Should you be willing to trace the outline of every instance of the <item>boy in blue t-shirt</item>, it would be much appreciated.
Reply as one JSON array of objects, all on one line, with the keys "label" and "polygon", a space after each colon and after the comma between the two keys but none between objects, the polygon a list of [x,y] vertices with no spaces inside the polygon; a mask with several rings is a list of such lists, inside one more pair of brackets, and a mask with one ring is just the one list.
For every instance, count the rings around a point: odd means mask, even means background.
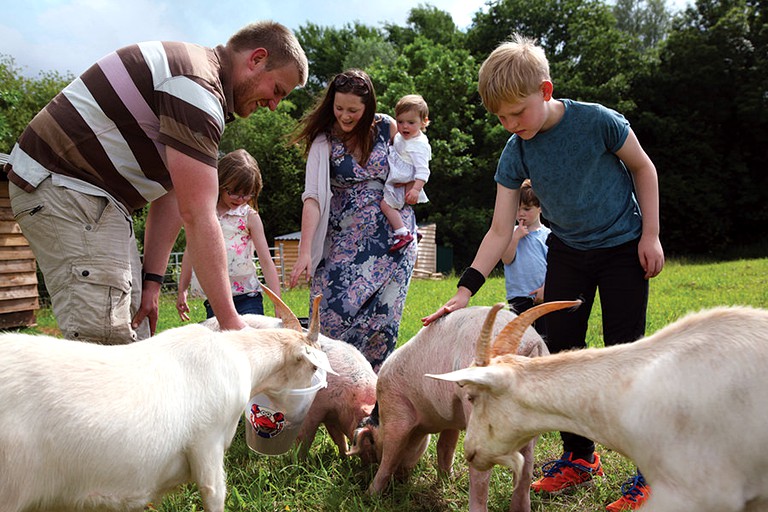
[{"label": "boy in blue t-shirt", "polygon": [[[548,349],[553,353],[568,349],[585,347],[587,325],[597,289],[602,305],[604,344],[609,345],[634,341],[644,335],[648,294],[648,280],[660,274],[665,261],[659,237],[659,195],[656,169],[622,115],[601,105],[554,98],[546,53],[532,41],[518,35],[497,47],[480,67],[478,89],[485,107],[496,116],[511,135],[499,160],[496,174],[497,194],[492,223],[479,248],[473,262],[459,279],[457,292],[441,309],[421,320],[426,325],[450,311],[466,306],[495,266],[512,238],[521,185],[526,178],[531,179],[552,232],[549,238],[544,301],[583,299],[583,305],[575,311],[557,311],[546,316]],[[554,493],[589,482],[593,476],[604,474],[592,440],[562,431],[563,457],[544,466],[544,476],[532,485],[533,491]],[[651,492],[639,471],[623,489],[621,498],[607,507],[609,511],[638,509]]]}]

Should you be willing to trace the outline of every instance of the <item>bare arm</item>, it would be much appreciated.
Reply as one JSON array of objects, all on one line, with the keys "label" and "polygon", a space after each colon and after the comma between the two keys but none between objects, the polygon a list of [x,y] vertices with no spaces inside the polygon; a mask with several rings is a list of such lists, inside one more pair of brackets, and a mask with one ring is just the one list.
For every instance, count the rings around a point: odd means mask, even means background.
[{"label": "bare arm", "polygon": [[310,280],[309,269],[312,259],[312,244],[316,230],[320,221],[320,206],[317,200],[311,198],[307,198],[303,205],[301,227],[301,239],[299,245],[297,261],[295,262],[290,279],[290,287],[292,288],[296,286],[302,274],[305,274],[306,281]]},{"label": "bare arm", "polygon": [[[511,219],[516,218],[519,199],[519,189],[509,189],[497,183],[497,192],[492,223],[478,250],[471,266],[487,277],[499,261],[504,250],[508,246],[513,235],[514,223]],[[465,307],[469,302],[471,291],[465,287],[460,286],[453,297],[443,306],[434,313],[421,319],[423,324],[427,325],[447,313]]]},{"label": "bare arm", "polygon": [[279,296],[281,296],[281,285],[278,272],[268,245],[265,234],[263,224],[259,215],[255,212],[251,212],[248,217],[248,227],[265,281],[267,286]]},{"label": "bare arm", "polygon": [[[179,216],[175,192],[172,191],[151,202],[145,228],[144,247],[143,272],[164,275],[166,270],[171,250],[181,227],[181,217]],[[162,284],[151,281],[142,281],[142,291],[141,304],[139,309],[132,319],[132,323],[134,330],[146,317],[149,321],[151,335],[155,333],[157,324],[159,307],[159,297]]]},{"label": "bare arm", "polygon": [[166,151],[168,164],[178,203],[178,211],[184,223],[187,241],[187,257],[191,257],[191,261],[197,277],[223,330],[242,329],[246,325],[235,310],[229,281],[225,247],[220,225],[216,213],[216,205],[218,198],[218,178],[216,169],[168,147]]},{"label": "bare arm", "polygon": [[516,253],[519,241],[529,233],[527,226],[525,224],[521,224],[515,228],[512,239],[504,251],[501,258],[502,262],[506,265],[512,263],[516,257]]},{"label": "bare arm", "polygon": [[664,264],[664,255],[659,236],[660,231],[659,210],[659,192],[657,172],[655,166],[641,146],[634,132],[631,129],[629,135],[624,144],[616,154],[624,163],[632,175],[642,216],[642,232],[638,250],[638,255],[642,266],[645,271],[645,278],[649,279],[654,277],[662,271]]}]

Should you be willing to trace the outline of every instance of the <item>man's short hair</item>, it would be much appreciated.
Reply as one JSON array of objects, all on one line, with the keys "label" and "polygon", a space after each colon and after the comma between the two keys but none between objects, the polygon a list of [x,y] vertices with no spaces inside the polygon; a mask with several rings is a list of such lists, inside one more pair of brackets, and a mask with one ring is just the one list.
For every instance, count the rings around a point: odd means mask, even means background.
[{"label": "man's short hair", "polygon": [[231,37],[227,43],[227,47],[235,52],[250,50],[258,48],[265,48],[269,53],[266,70],[270,70],[293,64],[299,73],[299,85],[305,85],[308,77],[308,63],[306,55],[299,42],[291,30],[279,23],[270,21],[260,21],[248,25],[242,28]]}]

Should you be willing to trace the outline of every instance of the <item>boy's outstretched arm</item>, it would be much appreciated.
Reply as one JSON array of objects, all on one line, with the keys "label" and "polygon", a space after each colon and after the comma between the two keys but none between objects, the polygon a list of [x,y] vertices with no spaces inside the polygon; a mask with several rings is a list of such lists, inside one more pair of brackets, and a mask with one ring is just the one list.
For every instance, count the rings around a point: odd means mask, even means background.
[{"label": "boy's outstretched arm", "polygon": [[642,216],[642,233],[638,248],[638,255],[641,265],[645,271],[645,278],[649,279],[658,275],[662,270],[665,262],[664,255],[659,236],[660,232],[659,207],[659,193],[658,178],[655,166],[641,146],[634,132],[631,130],[624,144],[616,154],[624,163],[632,175]]},{"label": "boy's outstretched arm", "polygon": [[[497,192],[492,222],[491,226],[482,241],[471,266],[474,270],[487,277],[499,261],[504,251],[512,238],[519,199],[519,189],[509,189],[497,183]],[[474,292],[465,286],[458,286],[455,295],[439,309],[430,315],[422,318],[422,324],[426,326],[446,314],[466,306]]]}]

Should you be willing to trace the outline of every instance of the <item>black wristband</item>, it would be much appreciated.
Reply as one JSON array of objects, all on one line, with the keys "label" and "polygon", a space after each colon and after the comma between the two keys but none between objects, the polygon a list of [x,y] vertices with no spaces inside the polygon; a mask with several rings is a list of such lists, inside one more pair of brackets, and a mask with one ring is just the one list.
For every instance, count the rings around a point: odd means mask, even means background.
[{"label": "black wristband", "polygon": [[466,268],[458,282],[457,287],[461,287],[462,286],[470,290],[471,295],[475,295],[485,282],[485,278],[480,271],[470,266]]},{"label": "black wristband", "polygon": [[150,273],[143,273],[143,280],[145,281],[149,281],[156,282],[162,284],[163,284],[164,280],[164,276],[158,274]]}]

